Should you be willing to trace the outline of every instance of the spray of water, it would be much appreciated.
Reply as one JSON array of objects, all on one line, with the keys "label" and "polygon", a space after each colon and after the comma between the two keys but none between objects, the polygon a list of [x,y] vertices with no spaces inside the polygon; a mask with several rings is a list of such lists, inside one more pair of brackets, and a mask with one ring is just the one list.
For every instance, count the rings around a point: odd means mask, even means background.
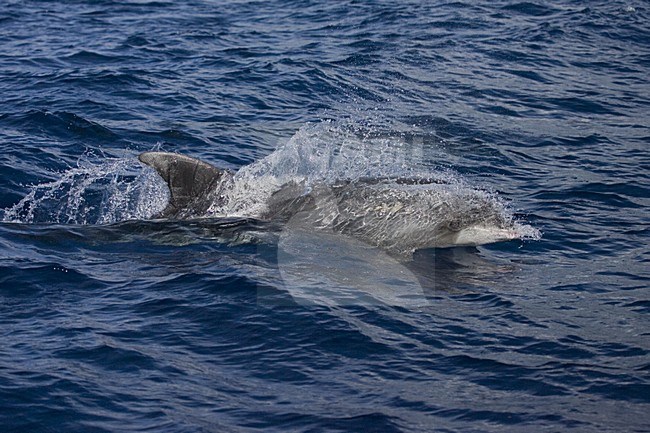
[{"label": "spray of water", "polygon": [[106,224],[133,219],[146,219],[163,209],[168,199],[167,187],[151,169],[144,169],[132,158],[104,159],[98,162],[94,162],[87,158],[82,158],[76,166],[67,170],[55,181],[42,183],[31,187],[27,195],[12,207],[4,209],[2,217],[3,222],[86,224]]},{"label": "spray of water", "polygon": [[353,181],[365,177],[382,178],[439,177],[453,183],[458,178],[448,171],[434,170],[424,164],[421,144],[410,142],[395,136],[382,135],[372,128],[361,129],[358,125],[327,121],[318,123],[306,124],[287,141],[266,157],[250,165],[243,167],[235,174],[232,185],[223,201],[216,203],[210,210],[210,214],[216,216],[232,216],[253,217],[264,212],[268,197],[289,181],[304,184],[307,192],[309,188],[319,183],[331,184],[338,181],[346,180]]}]

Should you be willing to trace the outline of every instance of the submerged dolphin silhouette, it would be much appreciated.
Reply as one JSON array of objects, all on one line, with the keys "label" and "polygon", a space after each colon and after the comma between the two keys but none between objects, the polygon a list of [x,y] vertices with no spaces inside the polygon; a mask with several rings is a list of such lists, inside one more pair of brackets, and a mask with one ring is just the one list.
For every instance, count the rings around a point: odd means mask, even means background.
[{"label": "submerged dolphin silhouette", "polygon": [[[487,193],[467,188],[454,188],[446,182],[434,179],[363,179],[337,181],[330,184],[322,182],[308,185],[304,182],[291,181],[282,185],[267,198],[263,211],[254,216],[261,220],[286,222],[299,221],[306,226],[322,230],[329,230],[350,236],[399,256],[409,256],[417,249],[457,246],[473,246],[531,236],[535,230],[514,220],[507,215],[502,204]],[[179,154],[162,152],[145,152],[138,157],[141,162],[155,169],[168,185],[170,193],[169,205],[154,218],[181,219],[209,217],[211,208],[226,203],[234,184],[234,174],[227,170],[222,170],[200,160]]]}]

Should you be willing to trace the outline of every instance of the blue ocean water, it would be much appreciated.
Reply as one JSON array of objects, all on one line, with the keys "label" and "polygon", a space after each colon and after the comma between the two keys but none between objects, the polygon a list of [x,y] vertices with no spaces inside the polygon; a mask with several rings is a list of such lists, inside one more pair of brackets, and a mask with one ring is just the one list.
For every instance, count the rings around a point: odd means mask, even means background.
[{"label": "blue ocean water", "polygon": [[[0,11],[0,209],[0,425],[4,432],[400,431],[580,431],[591,432],[650,431],[650,253],[649,242],[650,174],[650,7],[646,1],[353,1],[91,1],[1,0]],[[272,161],[274,170],[289,170],[286,149],[299,153],[302,170],[344,171],[361,176],[413,170],[447,176],[499,196],[519,219],[542,231],[542,238],[477,247],[418,251],[407,264],[351,241],[297,232],[246,220],[151,221],[166,202],[164,186],[136,161],[138,153],[154,149],[184,153],[234,171],[257,161]],[[323,151],[336,146],[354,150],[351,156],[323,165]]]}]

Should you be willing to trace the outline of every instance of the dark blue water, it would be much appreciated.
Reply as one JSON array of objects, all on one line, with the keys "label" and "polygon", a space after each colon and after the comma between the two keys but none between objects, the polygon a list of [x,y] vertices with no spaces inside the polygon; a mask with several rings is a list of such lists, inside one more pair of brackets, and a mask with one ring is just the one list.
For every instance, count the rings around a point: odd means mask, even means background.
[{"label": "dark blue water", "polygon": [[[0,229],[0,428],[5,432],[404,431],[576,431],[593,432],[650,431],[650,153],[650,6],[644,0],[524,2],[359,1],[16,1],[0,2],[0,207],[5,209]],[[543,232],[542,240],[510,242],[481,247],[420,251],[406,264],[346,240],[297,235],[252,221],[218,220],[171,222],[148,220],[166,199],[154,175],[137,164],[137,153],[154,149],[185,153],[233,170],[267,157],[287,143],[309,155],[346,140],[379,153],[361,153],[351,169],[363,175],[389,167],[447,174],[500,196],[519,218]],[[358,297],[342,301],[335,296],[350,290]],[[403,302],[415,286],[419,302]],[[291,261],[292,254],[318,260]]]}]

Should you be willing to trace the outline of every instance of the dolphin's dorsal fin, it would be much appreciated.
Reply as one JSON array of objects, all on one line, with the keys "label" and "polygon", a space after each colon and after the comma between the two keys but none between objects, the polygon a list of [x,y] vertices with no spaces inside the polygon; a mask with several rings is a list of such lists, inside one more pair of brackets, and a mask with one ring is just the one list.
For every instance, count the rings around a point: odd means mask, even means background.
[{"label": "dolphin's dorsal fin", "polygon": [[155,169],[168,185],[170,193],[169,205],[155,218],[187,218],[204,216],[212,203],[210,199],[211,193],[217,189],[222,182],[225,175],[229,173],[197,159],[180,154],[164,152],[146,152],[139,155],[139,161]]}]

